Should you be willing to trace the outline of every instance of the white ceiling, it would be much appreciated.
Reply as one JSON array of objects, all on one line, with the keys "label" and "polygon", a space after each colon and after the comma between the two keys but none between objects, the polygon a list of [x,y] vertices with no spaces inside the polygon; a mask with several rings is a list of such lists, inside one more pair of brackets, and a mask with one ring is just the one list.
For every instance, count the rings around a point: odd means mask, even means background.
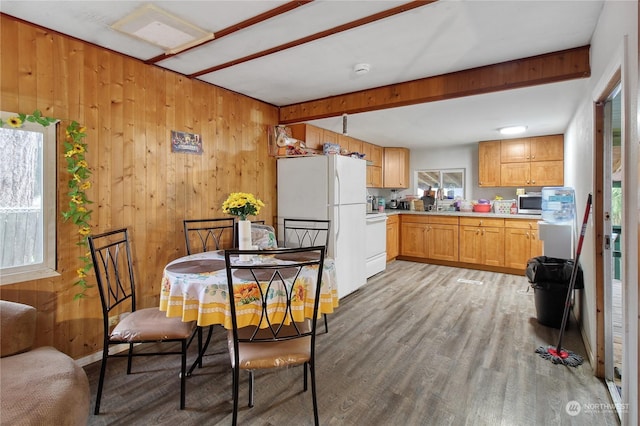
[{"label": "white ceiling", "polygon": [[[457,1],[441,0],[384,19],[197,77],[202,80],[278,106],[285,105],[548,53],[589,44],[604,0],[537,1],[505,0],[475,0]],[[499,138],[496,128],[514,124],[528,125],[528,135],[563,133],[587,87],[585,79],[570,81],[391,109],[348,115],[348,132],[351,136],[384,146],[405,146],[413,148],[462,144]],[[0,10],[4,13],[142,60],[148,60],[162,54],[164,49],[114,30],[110,26],[142,6],[150,3],[206,31],[215,33],[289,2],[264,0],[256,1],[21,1],[2,0]],[[157,62],[158,66],[188,75],[271,48],[404,4],[409,1],[347,0],[316,0],[258,24],[219,38],[207,44]],[[342,116],[312,121],[315,125],[342,133]],[[371,71],[365,75],[355,75],[352,68],[359,63],[370,63]]]}]

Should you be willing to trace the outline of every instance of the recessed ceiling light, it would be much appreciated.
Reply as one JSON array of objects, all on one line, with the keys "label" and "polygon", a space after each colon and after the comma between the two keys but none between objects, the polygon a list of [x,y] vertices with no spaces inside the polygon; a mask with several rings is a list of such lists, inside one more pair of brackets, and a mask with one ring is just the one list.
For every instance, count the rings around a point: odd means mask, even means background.
[{"label": "recessed ceiling light", "polygon": [[116,30],[158,46],[164,49],[168,53],[177,53],[200,42],[213,39],[215,35],[211,32],[207,32],[150,4],[148,4],[138,9],[131,14],[110,26]]},{"label": "recessed ceiling light", "polygon": [[499,129],[499,132],[504,135],[511,135],[523,133],[527,130],[527,126],[507,126],[509,127],[504,127]]}]

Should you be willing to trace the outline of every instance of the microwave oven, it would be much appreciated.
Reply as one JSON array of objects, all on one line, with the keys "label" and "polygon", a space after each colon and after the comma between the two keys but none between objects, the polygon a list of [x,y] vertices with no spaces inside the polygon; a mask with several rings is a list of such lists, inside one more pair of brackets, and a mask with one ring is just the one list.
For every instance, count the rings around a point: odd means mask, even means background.
[{"label": "microwave oven", "polygon": [[542,193],[540,192],[530,193],[518,195],[517,203],[517,213],[520,214],[534,214],[532,215],[542,214]]}]

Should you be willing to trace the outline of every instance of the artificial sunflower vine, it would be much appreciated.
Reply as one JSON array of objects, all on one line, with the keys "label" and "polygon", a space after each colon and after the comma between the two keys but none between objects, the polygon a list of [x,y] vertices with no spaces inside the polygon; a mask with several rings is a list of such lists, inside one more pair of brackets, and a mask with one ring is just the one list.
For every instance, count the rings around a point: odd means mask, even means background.
[{"label": "artificial sunflower vine", "polygon": [[[93,203],[86,197],[86,191],[92,186],[88,178],[92,175],[85,157],[87,150],[87,145],[84,139],[86,135],[86,128],[81,126],[76,121],[72,121],[66,128],[64,145],[67,170],[71,175],[68,185],[68,194],[70,198],[68,205],[68,209],[61,212],[65,221],[71,220],[74,225],[78,226],[78,233],[80,238],[76,245],[88,248],[88,236],[91,230],[89,223],[92,211],[87,209],[87,205]],[[0,119],[0,127],[7,125],[14,128],[21,128],[25,122],[37,123],[45,127],[55,123],[56,119],[42,116],[40,111],[36,110],[32,115],[22,114],[9,118],[6,122]],[[86,281],[87,273],[92,269],[92,262],[89,251],[79,258],[82,262],[82,266],[76,270],[78,280],[73,284],[80,287],[80,292],[75,295],[74,299],[83,298],[87,289],[91,287]]]}]

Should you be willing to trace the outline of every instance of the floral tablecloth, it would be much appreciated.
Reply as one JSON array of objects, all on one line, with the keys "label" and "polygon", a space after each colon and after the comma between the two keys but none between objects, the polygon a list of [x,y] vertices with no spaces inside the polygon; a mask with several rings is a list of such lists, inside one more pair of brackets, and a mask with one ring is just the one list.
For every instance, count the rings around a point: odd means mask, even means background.
[{"label": "floral tablecloth", "polygon": [[[232,328],[224,255],[224,251],[211,251],[183,257],[172,261],[165,267],[162,280],[160,299],[160,310],[165,311],[168,317],[181,317],[183,321],[196,321],[199,326],[220,324],[228,329]],[[234,295],[239,316],[239,327],[251,325],[259,325],[259,307],[253,302],[256,300],[254,292],[258,291],[254,284],[240,280],[234,286]],[[321,286],[321,297],[319,307],[319,315],[332,313],[338,305],[335,265],[333,259],[325,258]],[[306,267],[296,281],[296,285],[305,286],[301,293],[311,294],[315,291],[314,280],[314,271]],[[312,305],[310,301],[298,300],[293,307],[295,321],[312,316]],[[268,261],[286,264],[287,260],[278,259],[271,257]]]}]

